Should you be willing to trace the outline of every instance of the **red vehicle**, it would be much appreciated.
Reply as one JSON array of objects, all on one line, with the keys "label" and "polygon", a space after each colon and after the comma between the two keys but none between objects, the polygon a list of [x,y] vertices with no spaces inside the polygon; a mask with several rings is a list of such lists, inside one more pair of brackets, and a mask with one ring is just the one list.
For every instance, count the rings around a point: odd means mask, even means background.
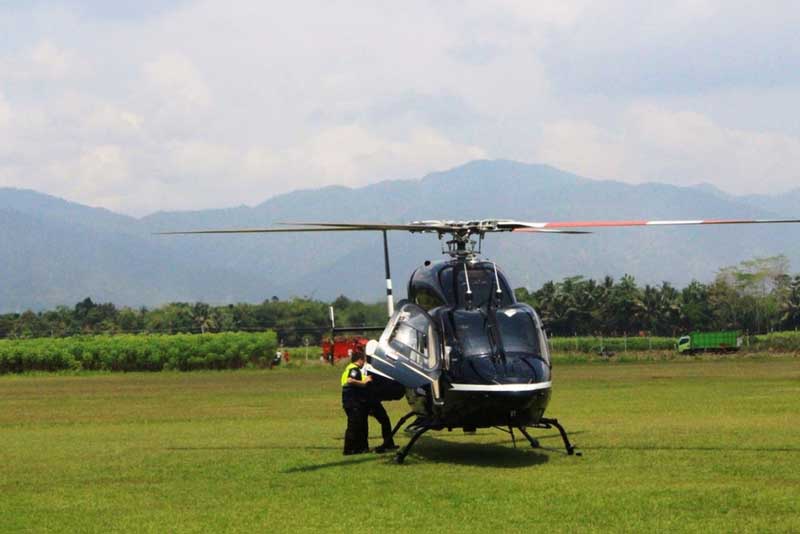
[{"label": "red vehicle", "polygon": [[359,336],[335,336],[332,344],[330,339],[324,339],[321,345],[323,357],[332,364],[342,359],[349,359],[352,353],[357,352],[365,353],[365,348],[369,340],[367,338]]}]

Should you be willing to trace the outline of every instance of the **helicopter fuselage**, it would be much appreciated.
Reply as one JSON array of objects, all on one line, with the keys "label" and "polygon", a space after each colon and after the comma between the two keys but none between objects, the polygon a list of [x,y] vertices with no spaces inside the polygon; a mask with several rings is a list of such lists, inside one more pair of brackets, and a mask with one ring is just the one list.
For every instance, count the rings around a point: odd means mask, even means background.
[{"label": "helicopter fuselage", "polygon": [[371,354],[371,366],[407,387],[406,397],[415,412],[426,418],[428,426],[434,429],[473,428],[496,426],[520,427],[538,423],[547,407],[551,391],[549,350],[540,319],[529,305],[517,302],[504,275],[493,262],[455,259],[438,263],[427,262],[412,274],[408,289],[409,300],[401,302]]}]

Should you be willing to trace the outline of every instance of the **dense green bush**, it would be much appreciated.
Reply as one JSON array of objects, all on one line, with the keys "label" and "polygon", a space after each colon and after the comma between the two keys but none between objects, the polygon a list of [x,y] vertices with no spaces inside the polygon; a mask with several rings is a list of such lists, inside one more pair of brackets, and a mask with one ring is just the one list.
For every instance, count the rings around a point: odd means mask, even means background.
[{"label": "dense green bush", "polygon": [[0,340],[0,373],[13,373],[33,371],[90,370],[121,371],[144,371],[214,369],[233,369],[249,366],[261,367],[268,366],[277,348],[277,335],[272,331],[257,333],[228,333],[193,335],[188,334],[168,335],[153,334],[105,336],[82,336],[67,338],[47,338],[23,340]]}]

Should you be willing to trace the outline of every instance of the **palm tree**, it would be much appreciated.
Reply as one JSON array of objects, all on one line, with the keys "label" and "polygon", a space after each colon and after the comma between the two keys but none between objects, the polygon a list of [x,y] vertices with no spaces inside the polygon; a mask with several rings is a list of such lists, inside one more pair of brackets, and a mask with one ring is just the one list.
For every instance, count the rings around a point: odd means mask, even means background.
[{"label": "palm tree", "polygon": [[791,329],[800,327],[800,275],[796,275],[792,280],[787,297],[781,304],[780,310],[781,314],[780,320],[783,327]]}]

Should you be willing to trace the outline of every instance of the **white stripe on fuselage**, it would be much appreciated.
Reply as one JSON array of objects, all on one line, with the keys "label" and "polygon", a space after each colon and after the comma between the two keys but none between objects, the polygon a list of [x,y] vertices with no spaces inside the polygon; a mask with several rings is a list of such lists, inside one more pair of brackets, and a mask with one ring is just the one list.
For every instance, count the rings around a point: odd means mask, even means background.
[{"label": "white stripe on fuselage", "polygon": [[534,391],[544,389],[549,389],[552,385],[551,381],[528,384],[470,384],[452,383],[452,390],[457,391],[488,392],[515,392]]}]

